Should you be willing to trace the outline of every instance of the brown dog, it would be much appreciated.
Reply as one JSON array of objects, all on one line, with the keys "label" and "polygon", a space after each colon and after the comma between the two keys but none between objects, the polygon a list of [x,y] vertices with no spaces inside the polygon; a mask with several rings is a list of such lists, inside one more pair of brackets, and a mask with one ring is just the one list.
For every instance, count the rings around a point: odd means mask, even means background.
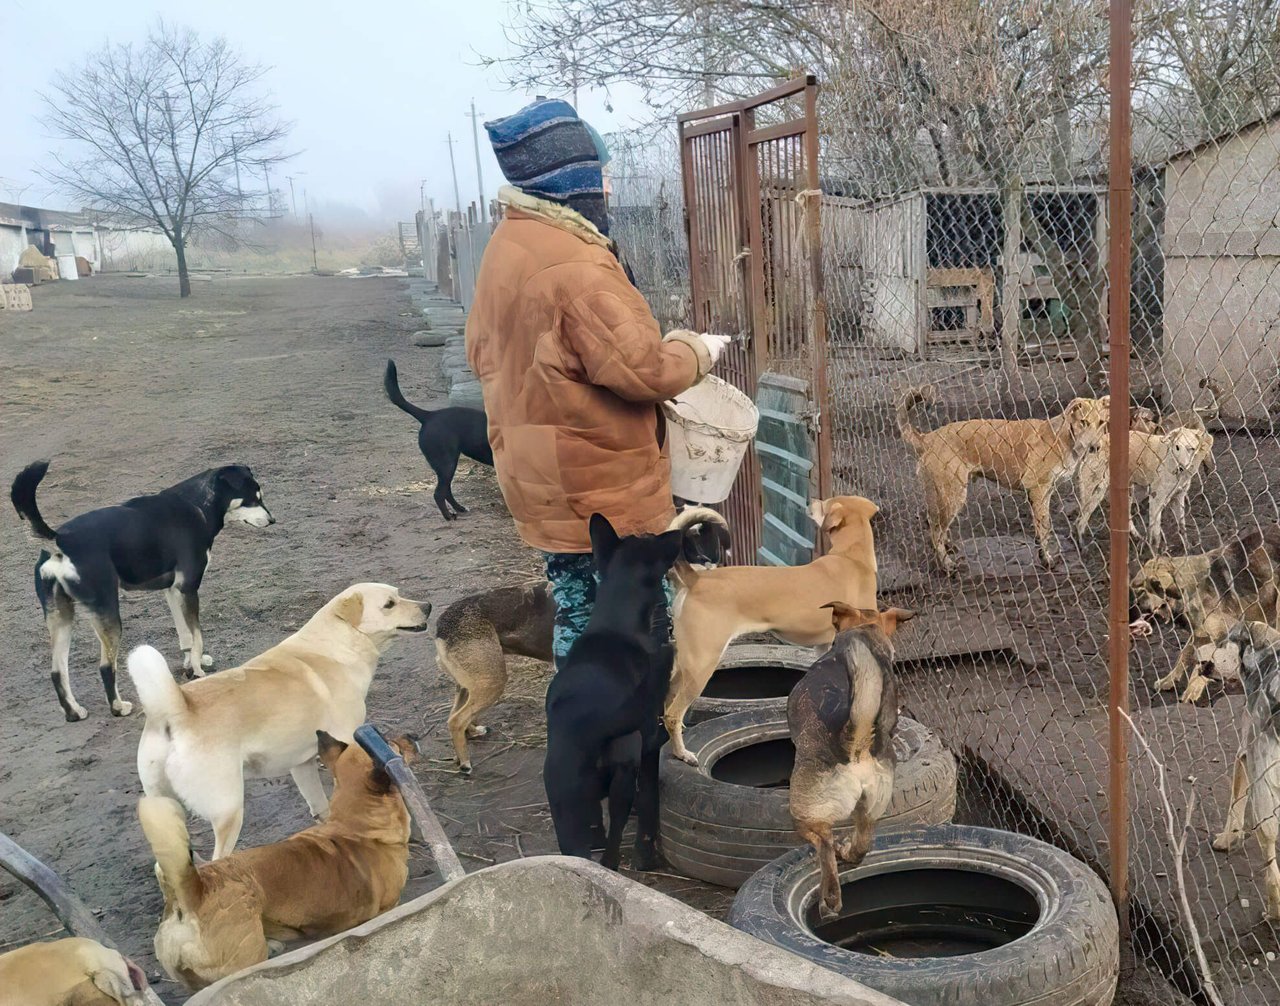
[{"label": "brown dog", "polygon": [[1280,627],[1280,524],[1273,524],[1251,531],[1211,552],[1183,557],[1158,557],[1143,564],[1130,582],[1131,608],[1135,634],[1149,633],[1148,617],[1170,620],[1181,615],[1192,628],[1192,636],[1169,674],[1154,682],[1157,690],[1172,690],[1184,676],[1189,676],[1181,701],[1196,702],[1203,696],[1210,679],[1205,670],[1212,670],[1216,678],[1234,678],[1238,671],[1220,645],[1235,624],[1244,621],[1262,622],[1273,627]]},{"label": "brown dog", "polygon": [[148,985],[141,969],[119,953],[87,938],[68,938],[55,941],[30,944],[0,956],[0,1003],[4,1006],[133,1006],[146,1002],[142,992]]},{"label": "brown dog", "polygon": [[875,608],[877,568],[870,520],[879,509],[864,497],[844,496],[811,503],[810,514],[831,541],[830,551],[805,566],[725,567],[699,571],[680,561],[674,572],[678,587],[673,609],[676,655],[664,716],[674,756],[696,766],[697,760],[683,745],[683,717],[694,700],[700,696],[730,641],[748,632],[771,632],[796,645],[815,646],[830,643],[835,633],[829,613],[821,607],[834,599],[855,608]]},{"label": "brown dog", "polygon": [[438,619],[436,630],[437,665],[454,680],[457,687],[448,727],[459,765],[464,774],[472,771],[467,738],[483,736],[488,729],[476,723],[476,718],[502,698],[508,678],[505,656],[512,654],[549,662],[553,659],[552,646],[556,605],[548,582],[540,582],[522,586],[502,587],[466,596],[448,607]]},{"label": "brown dog", "polygon": [[976,477],[986,478],[1010,490],[1024,490],[1029,500],[1042,562],[1051,569],[1060,555],[1053,532],[1050,505],[1057,485],[1072,474],[1083,455],[1107,433],[1109,399],[1075,398],[1059,416],[1046,419],[974,419],[950,423],[928,433],[918,430],[911,421],[911,409],[934,398],[934,388],[909,389],[897,403],[897,421],[902,437],[918,457],[918,472],[923,484],[931,540],[939,566],[949,574],[956,571],[955,547],[950,540],[950,527],[966,503],[969,483]]},{"label": "brown dog", "polygon": [[[898,717],[896,686],[892,671],[893,649],[890,640],[899,624],[915,616],[913,611],[895,608],[882,612],[856,609],[839,603],[829,605],[836,635],[831,649],[818,660],[791,692],[787,706],[788,727],[796,751],[789,789],[790,812],[797,833],[814,847],[822,872],[820,916],[833,919],[843,906],[836,858],[857,866],[871,848],[876,824],[891,801],[896,760],[892,739]],[[832,829],[852,819],[855,833],[844,842],[836,842]]]},{"label": "brown dog", "polygon": [[[170,976],[193,991],[268,958],[269,942],[328,936],[360,924],[396,905],[407,879],[410,817],[388,774],[357,745],[346,745],[321,731],[317,733],[319,758],[335,777],[329,820],[278,843],[242,851],[217,861],[194,866],[184,814],[179,804],[166,798],[144,797],[139,801],[139,820],[156,859],[156,873],[165,901],[164,913],[154,940],[157,957]],[[407,763],[412,760],[417,748],[406,737],[391,742]]]}]

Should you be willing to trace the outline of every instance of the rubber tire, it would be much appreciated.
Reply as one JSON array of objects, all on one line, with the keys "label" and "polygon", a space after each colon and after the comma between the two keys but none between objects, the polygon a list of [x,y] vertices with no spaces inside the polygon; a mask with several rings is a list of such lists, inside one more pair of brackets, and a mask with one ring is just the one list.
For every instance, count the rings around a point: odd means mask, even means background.
[{"label": "rubber tire", "polygon": [[[736,643],[729,646],[716,669],[752,665],[775,665],[807,670],[817,658],[814,649],[783,644]],[[695,700],[685,717],[686,723],[697,723],[713,717],[744,711],[760,709],[785,709],[787,696],[752,699],[737,699],[710,697],[704,695]]]},{"label": "rubber tire", "polygon": [[820,941],[804,922],[819,886],[819,869],[810,848],[797,849],[765,867],[740,889],[727,921],[737,928],[913,1006],[1108,1006],[1114,998],[1119,965],[1119,936],[1116,912],[1105,885],[1092,870],[1059,849],[1026,836],[984,828],[946,825],[880,836],[861,866],[841,870],[842,881],[895,868],[916,868],[932,860],[1010,877],[1035,892],[1045,914],[1025,936],[1003,946],[977,954],[954,957],[899,959],[859,954]]},{"label": "rubber tire", "polygon": [[[685,730],[686,748],[700,759],[697,769],[671,757],[669,745],[664,748],[660,764],[660,843],[665,860],[680,874],[735,889],[776,858],[801,844],[790,815],[788,790],[739,786],[712,778],[709,770],[722,755],[754,743],[788,736],[785,706],[750,710],[710,719]],[[895,771],[894,790],[889,809],[877,824],[877,835],[950,821],[956,809],[956,760],[927,728],[908,718],[900,716],[895,738],[899,760]]]}]

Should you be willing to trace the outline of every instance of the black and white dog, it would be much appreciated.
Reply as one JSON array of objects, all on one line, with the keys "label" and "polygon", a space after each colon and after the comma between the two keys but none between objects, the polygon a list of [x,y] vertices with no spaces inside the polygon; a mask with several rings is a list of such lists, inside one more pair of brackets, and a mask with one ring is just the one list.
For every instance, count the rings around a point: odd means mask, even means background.
[{"label": "black and white dog", "polygon": [[1229,632],[1225,642],[1218,652],[1229,650],[1238,655],[1239,675],[1246,696],[1239,752],[1234,766],[1226,827],[1213,841],[1213,849],[1228,853],[1246,833],[1246,808],[1249,827],[1254,833],[1263,855],[1263,884],[1266,901],[1266,919],[1280,923],[1280,868],[1277,864],[1277,845],[1280,838],[1280,632],[1260,622],[1238,622]]},{"label": "black and white dog", "polygon": [[485,412],[478,409],[456,406],[427,411],[405,400],[398,383],[398,375],[394,361],[388,360],[384,376],[384,390],[391,402],[421,423],[418,439],[419,449],[437,477],[434,499],[444,518],[451,521],[466,510],[453,496],[452,483],[460,454],[490,467],[494,465],[492,449],[488,439],[488,426]]},{"label": "black and white dog", "polygon": [[666,620],[654,617],[665,610],[663,579],[681,552],[683,529],[652,536],[619,537],[605,516],[594,514],[589,526],[599,584],[595,604],[587,627],[552,680],[546,696],[547,736],[544,781],[560,853],[590,859],[594,834],[601,822],[601,800],[608,797],[609,827],[601,864],[615,870],[619,864],[622,833],[634,803],[638,814],[633,869],[653,870],[657,857],[659,751],[665,738],[660,715],[670,680],[673,653]]},{"label": "black and white dog", "polygon": [[87,608],[100,643],[100,672],[113,715],[126,716],[133,705],[120,699],[115,681],[121,636],[119,590],[163,590],[172,613],[189,673],[199,677],[213,661],[203,652],[198,593],[214,539],[228,520],[262,528],[275,522],[264,505],[260,487],[247,466],[235,465],[208,470],[160,492],[78,515],[55,530],[41,517],[35,493],[50,464],[45,460],[27,466],[11,484],[11,501],[39,544],[44,545],[35,567],[35,589],[43,609],[52,647],[52,682],[68,722],[84,719],[89,714],[72,696],[68,668],[72,625],[77,602]]}]

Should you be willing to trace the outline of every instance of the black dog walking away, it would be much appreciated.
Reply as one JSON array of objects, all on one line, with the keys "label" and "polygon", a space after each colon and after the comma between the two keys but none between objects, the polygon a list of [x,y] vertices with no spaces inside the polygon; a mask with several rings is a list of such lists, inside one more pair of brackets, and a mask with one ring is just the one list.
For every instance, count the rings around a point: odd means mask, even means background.
[{"label": "black dog walking away", "polygon": [[488,439],[487,418],[482,410],[463,407],[448,407],[437,410],[426,410],[413,405],[405,399],[399,387],[397,369],[393,360],[388,360],[384,376],[384,389],[390,401],[400,409],[420,422],[419,448],[438,479],[433,498],[445,519],[452,520],[467,510],[452,496],[452,482],[460,454],[488,466],[493,467],[493,454]]}]

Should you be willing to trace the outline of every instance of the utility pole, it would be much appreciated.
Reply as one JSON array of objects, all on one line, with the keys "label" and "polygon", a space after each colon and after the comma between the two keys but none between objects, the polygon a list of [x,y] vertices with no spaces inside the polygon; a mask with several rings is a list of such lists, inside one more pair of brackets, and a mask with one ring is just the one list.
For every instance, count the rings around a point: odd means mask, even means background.
[{"label": "utility pole", "polygon": [[263,164],[264,178],[267,190],[267,215],[268,219],[273,218],[273,199],[269,175],[269,165],[264,161]]},{"label": "utility pole", "polygon": [[243,194],[241,184],[240,166],[238,156],[238,145],[236,137],[232,135],[232,144],[233,160],[235,168],[237,191],[237,215],[243,215]]},{"label": "utility pole", "polygon": [[473,140],[475,155],[481,222],[487,222],[487,212],[481,165],[480,147],[478,140],[478,118],[482,113],[477,113],[473,97],[470,106],[471,110],[468,114],[472,121]]},{"label": "utility pole", "polygon": [[293,216],[296,220],[298,216],[296,208],[296,195],[294,185],[294,180],[295,176],[286,176],[290,186],[292,213]]},{"label": "utility pole", "polygon": [[462,208],[456,170],[453,148],[455,142],[450,131],[447,135],[447,143],[449,150],[452,177],[455,196],[456,211],[461,218],[462,214]]},{"label": "utility pole", "polygon": [[308,213],[309,222],[313,255],[313,272],[318,272],[318,268],[316,252],[314,225],[314,221],[312,215]]}]

